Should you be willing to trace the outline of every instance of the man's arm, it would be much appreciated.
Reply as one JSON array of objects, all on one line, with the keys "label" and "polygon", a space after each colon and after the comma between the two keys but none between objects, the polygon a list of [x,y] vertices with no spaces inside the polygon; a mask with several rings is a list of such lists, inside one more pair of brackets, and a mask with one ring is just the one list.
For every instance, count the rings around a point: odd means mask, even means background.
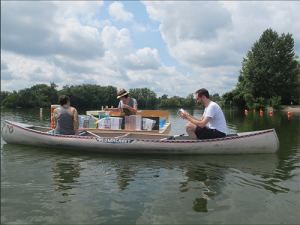
[{"label": "man's arm", "polygon": [[79,127],[79,118],[77,110],[74,108],[72,109],[74,109],[73,113],[73,117],[74,125],[75,135],[79,135],[78,131]]},{"label": "man's arm", "polygon": [[57,126],[57,118],[60,114],[60,108],[56,108],[53,113],[54,118],[54,122],[56,128]]},{"label": "man's arm", "polygon": [[201,119],[196,118],[192,116],[187,112],[185,111],[186,112],[182,113],[182,118],[187,120],[196,125],[202,128],[204,128],[209,121],[210,121],[211,117],[206,117],[208,116],[204,117],[203,118],[203,115]]},{"label": "man's arm", "polygon": [[121,109],[119,108],[105,108],[104,111],[108,111],[117,112],[121,112]]},{"label": "man's arm", "polygon": [[122,104],[122,108],[126,108],[132,112],[132,113],[136,114],[138,109],[137,106],[138,105],[134,105],[133,107],[128,106],[130,105]]}]

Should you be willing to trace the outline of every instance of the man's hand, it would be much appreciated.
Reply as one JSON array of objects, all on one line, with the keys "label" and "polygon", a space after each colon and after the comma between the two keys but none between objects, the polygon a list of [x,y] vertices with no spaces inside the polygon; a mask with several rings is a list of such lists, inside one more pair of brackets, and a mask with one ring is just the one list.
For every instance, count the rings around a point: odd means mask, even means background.
[{"label": "man's hand", "polygon": [[127,109],[131,106],[124,104],[122,104],[122,108],[125,108],[123,109],[127,108]]},{"label": "man's hand", "polygon": [[185,119],[189,118],[187,117],[191,115],[186,111],[185,111],[181,113],[181,117],[184,119]]}]

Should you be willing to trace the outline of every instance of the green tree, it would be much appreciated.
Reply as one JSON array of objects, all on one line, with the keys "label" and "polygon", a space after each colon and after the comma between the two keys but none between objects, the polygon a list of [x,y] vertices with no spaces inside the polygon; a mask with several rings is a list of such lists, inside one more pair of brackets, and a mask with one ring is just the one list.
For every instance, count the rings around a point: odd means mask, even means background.
[{"label": "green tree", "polygon": [[243,59],[242,66],[240,73],[238,86],[242,87],[242,95],[247,93],[253,95],[254,99],[261,97],[268,99],[272,98],[274,96],[281,96],[282,102],[285,104],[290,103],[293,98],[299,98],[299,92],[294,91],[299,88],[299,81],[298,77],[300,72],[297,60],[295,60],[295,55],[293,50],[294,46],[294,39],[292,38],[292,34],[282,34],[280,37],[277,32],[271,29],[267,29],[262,35],[259,40],[255,42],[251,50],[246,54],[246,58]]},{"label": "green tree", "polygon": [[136,99],[138,103],[138,109],[152,109],[156,108],[158,99],[156,97],[156,93],[147,88],[135,88],[129,90],[130,94],[129,93],[130,97],[131,97]]},{"label": "green tree", "polygon": [[[16,108],[18,106],[18,102],[19,94],[15,91],[14,91],[7,96],[7,97],[2,100],[2,95],[1,97],[1,106],[8,108]],[[2,94],[2,92],[0,93]]]},{"label": "green tree", "polygon": [[244,108],[246,103],[244,98],[244,94],[241,88],[239,87],[237,87],[237,88],[233,90],[222,95],[222,105],[225,106],[235,106],[239,108],[239,109],[243,109]]},{"label": "green tree", "polygon": [[213,94],[215,95],[210,95],[210,100],[215,101],[213,102],[217,102],[221,101],[221,98],[218,93]]},{"label": "green tree", "polygon": [[245,94],[244,97],[246,104],[246,108],[251,110],[254,109],[261,109],[265,107],[267,105],[269,105],[269,101],[262,97],[261,97],[254,99],[254,97],[250,94]]},{"label": "green tree", "polygon": [[9,91],[1,91],[1,104],[2,106],[2,102],[5,98],[9,97],[12,93]]},{"label": "green tree", "polygon": [[194,98],[194,94],[192,93],[190,93],[186,98],[184,106],[186,107],[190,107],[195,105],[196,101]]},{"label": "green tree", "polygon": [[119,100],[117,98],[117,88],[112,86],[106,86],[108,87],[104,87],[104,94],[105,98],[104,100],[105,106],[109,106],[110,108],[110,106],[117,107],[119,102]]},{"label": "green tree", "polygon": [[281,97],[279,96],[273,96],[269,101],[269,106],[275,109],[279,109],[281,104]]}]

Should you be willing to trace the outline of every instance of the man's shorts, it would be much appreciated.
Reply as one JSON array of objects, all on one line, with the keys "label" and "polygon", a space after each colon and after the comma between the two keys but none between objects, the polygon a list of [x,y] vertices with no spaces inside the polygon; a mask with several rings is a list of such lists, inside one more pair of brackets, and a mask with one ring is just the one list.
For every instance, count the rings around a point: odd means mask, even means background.
[{"label": "man's shorts", "polygon": [[201,128],[198,126],[196,128],[195,134],[196,134],[198,139],[206,139],[221,138],[226,136],[226,134],[219,131],[215,129],[211,129],[207,127]]}]

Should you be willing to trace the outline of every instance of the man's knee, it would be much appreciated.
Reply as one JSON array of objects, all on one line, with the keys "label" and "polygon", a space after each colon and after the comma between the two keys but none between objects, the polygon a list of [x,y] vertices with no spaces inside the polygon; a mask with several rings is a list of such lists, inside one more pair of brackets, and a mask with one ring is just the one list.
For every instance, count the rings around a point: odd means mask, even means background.
[{"label": "man's knee", "polygon": [[196,125],[190,122],[188,123],[187,123],[185,127],[186,129],[186,131],[191,131],[195,132],[196,128]]}]

